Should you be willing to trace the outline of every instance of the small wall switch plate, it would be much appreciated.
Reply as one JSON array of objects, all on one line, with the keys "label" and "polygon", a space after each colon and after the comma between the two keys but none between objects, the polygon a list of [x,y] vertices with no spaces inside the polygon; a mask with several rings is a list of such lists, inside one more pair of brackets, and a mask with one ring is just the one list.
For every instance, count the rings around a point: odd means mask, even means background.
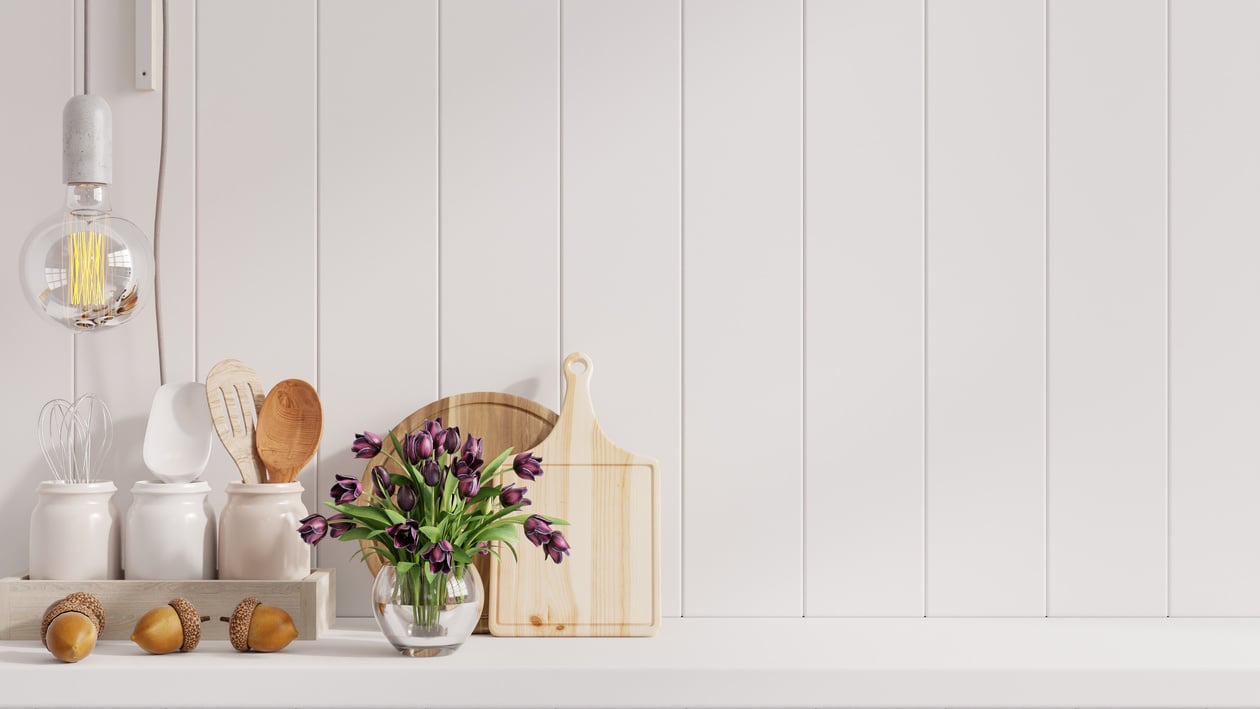
[{"label": "small wall switch plate", "polygon": [[135,0],[135,86],[137,90],[151,91],[156,89],[160,84],[162,42],[161,29],[161,0]]}]

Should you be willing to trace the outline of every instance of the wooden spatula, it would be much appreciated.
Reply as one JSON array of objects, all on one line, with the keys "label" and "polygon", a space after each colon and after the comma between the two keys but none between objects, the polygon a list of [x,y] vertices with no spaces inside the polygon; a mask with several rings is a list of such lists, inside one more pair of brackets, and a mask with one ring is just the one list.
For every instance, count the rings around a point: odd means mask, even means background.
[{"label": "wooden spatula", "polygon": [[260,411],[257,430],[257,451],[267,471],[264,481],[271,483],[286,483],[295,481],[302,470],[313,458],[319,446],[323,431],[322,408],[318,394],[310,384],[298,379],[288,379],[277,384],[267,396]]},{"label": "wooden spatula", "polygon": [[265,399],[265,393],[254,370],[238,360],[229,359],[216,363],[206,377],[206,394],[212,420],[218,436],[239,469],[244,483],[260,483],[264,478],[266,470],[256,451],[256,420]]}]

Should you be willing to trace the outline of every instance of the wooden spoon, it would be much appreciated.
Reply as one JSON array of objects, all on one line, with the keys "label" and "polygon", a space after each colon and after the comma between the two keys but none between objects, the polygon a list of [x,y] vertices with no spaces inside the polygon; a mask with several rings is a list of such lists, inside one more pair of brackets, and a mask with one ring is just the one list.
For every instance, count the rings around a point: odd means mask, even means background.
[{"label": "wooden spoon", "polygon": [[318,394],[309,383],[296,379],[288,379],[277,384],[266,397],[259,415],[257,434],[257,450],[267,470],[264,483],[286,483],[295,481],[302,470],[313,458],[320,444],[323,429],[322,408]]},{"label": "wooden spoon", "polygon": [[256,419],[264,401],[265,393],[254,370],[238,360],[222,360],[212,368],[206,378],[206,395],[213,423],[218,436],[238,467],[245,483],[260,483],[266,471],[256,451],[255,441]]}]

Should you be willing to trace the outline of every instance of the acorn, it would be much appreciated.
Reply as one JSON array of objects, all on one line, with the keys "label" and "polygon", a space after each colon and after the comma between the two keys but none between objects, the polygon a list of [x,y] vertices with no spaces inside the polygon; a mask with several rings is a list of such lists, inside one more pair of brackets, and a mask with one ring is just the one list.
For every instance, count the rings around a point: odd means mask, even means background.
[{"label": "acorn", "polygon": [[104,628],[105,614],[99,600],[87,593],[75,592],[50,605],[44,614],[41,627],[41,640],[53,656],[65,662],[77,662],[90,654],[94,648],[98,637]]},{"label": "acorn", "polygon": [[199,616],[193,604],[184,598],[174,598],[166,605],[148,611],[137,622],[130,639],[142,649],[152,654],[164,654],[177,651],[188,652],[196,648],[201,638],[201,621],[209,620],[209,616]]},{"label": "acorn", "polygon": [[290,615],[281,608],[265,605],[257,598],[251,596],[241,601],[236,607],[230,619],[222,616],[221,621],[229,622],[229,637],[233,647],[238,651],[271,652],[281,650],[298,637],[298,631]]}]

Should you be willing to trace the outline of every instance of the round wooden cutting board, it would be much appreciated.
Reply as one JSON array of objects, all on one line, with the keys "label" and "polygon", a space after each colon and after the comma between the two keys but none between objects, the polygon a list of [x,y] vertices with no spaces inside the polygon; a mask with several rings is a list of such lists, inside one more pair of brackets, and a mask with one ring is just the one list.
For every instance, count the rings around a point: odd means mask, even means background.
[{"label": "round wooden cutting board", "polygon": [[[550,434],[558,418],[557,413],[532,400],[504,393],[479,392],[451,396],[429,404],[414,412],[393,428],[392,432],[401,442],[405,434],[420,430],[425,420],[434,420],[440,417],[445,427],[458,426],[463,436],[470,434],[483,439],[483,459],[490,462],[509,446],[517,452],[529,451]],[[362,480],[366,492],[372,488],[371,469],[378,465],[385,465],[392,473],[401,474],[401,470],[383,453],[368,461]],[[490,579],[488,556],[477,556],[475,563],[483,581],[488,599]],[[377,554],[367,555],[366,565],[374,576],[382,565]],[[489,605],[487,601],[477,632],[486,632]],[[390,436],[384,437],[384,449],[393,452]],[[365,540],[359,544],[366,548],[372,543]]]}]

